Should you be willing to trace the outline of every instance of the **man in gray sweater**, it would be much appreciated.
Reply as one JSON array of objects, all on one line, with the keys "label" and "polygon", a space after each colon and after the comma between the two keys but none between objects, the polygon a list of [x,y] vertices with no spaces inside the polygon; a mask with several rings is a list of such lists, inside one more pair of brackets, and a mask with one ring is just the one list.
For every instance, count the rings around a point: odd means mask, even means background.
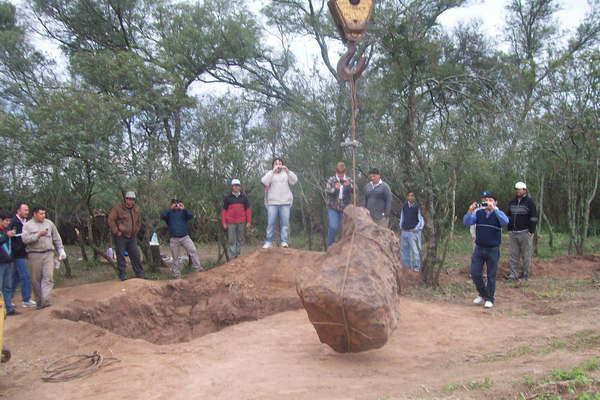
[{"label": "man in gray sweater", "polygon": [[392,197],[391,190],[388,184],[381,179],[380,171],[376,168],[372,168],[368,174],[369,182],[365,187],[365,200],[364,205],[368,210],[374,222],[383,227],[388,228],[389,224],[389,218],[392,202]]},{"label": "man in gray sweater", "polygon": [[32,272],[32,285],[34,294],[38,309],[50,306],[51,293],[54,285],[53,277],[54,267],[54,251],[58,254],[60,260],[64,260],[67,256],[59,233],[54,223],[46,218],[46,209],[42,207],[35,207],[33,210],[33,218],[29,221],[25,223],[23,227],[22,240],[26,247],[28,259]]}]

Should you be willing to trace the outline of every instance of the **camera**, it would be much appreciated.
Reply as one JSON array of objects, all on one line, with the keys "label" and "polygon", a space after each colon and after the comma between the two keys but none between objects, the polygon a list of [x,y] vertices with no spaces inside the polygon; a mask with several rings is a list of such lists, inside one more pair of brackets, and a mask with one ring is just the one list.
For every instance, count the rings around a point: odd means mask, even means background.
[{"label": "camera", "polygon": [[488,203],[486,202],[480,202],[482,203],[477,203],[477,207],[480,208],[484,208],[488,206]]}]

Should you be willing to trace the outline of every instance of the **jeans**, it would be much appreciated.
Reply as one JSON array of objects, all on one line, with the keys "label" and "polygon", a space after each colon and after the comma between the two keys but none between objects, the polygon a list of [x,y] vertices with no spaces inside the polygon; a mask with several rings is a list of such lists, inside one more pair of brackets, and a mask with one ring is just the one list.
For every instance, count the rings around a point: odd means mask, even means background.
[{"label": "jeans", "polygon": [[327,243],[327,247],[331,246],[335,242],[337,234],[341,230],[343,222],[343,211],[330,208],[327,209],[328,215],[328,226]]},{"label": "jeans", "polygon": [[[15,268],[13,263],[0,263],[0,287],[4,300],[6,310],[9,312],[14,310],[14,307],[12,305],[12,299],[14,291],[14,272]],[[4,318],[2,315],[0,318]]]},{"label": "jeans", "polygon": [[15,289],[17,288],[19,281],[21,284],[21,293],[23,302],[28,302],[31,298],[31,277],[28,269],[27,262],[27,258],[18,258],[14,260],[15,268],[15,275],[16,273],[14,288]]},{"label": "jeans", "polygon": [[[494,297],[498,262],[500,257],[500,251],[499,247],[493,247],[489,248],[483,247],[477,245],[473,253],[470,270],[470,274],[480,296],[487,301],[494,302]],[[483,279],[483,268],[484,262],[487,266],[487,286]]]},{"label": "jeans", "polygon": [[402,230],[401,235],[401,245],[402,263],[405,268],[411,268],[415,271],[420,271],[421,263],[420,257],[421,245],[421,231],[410,231]]},{"label": "jeans", "polygon": [[140,278],[144,278],[144,270],[140,260],[140,256],[139,251],[135,237],[129,238],[122,236],[113,236],[113,239],[117,256],[118,273],[119,279],[124,280],[126,279],[126,264],[124,252],[127,251],[136,277]]},{"label": "jeans", "polygon": [[289,221],[290,215],[291,205],[268,205],[268,224],[266,234],[266,243],[272,244],[274,239],[275,233],[275,226],[277,218],[279,215],[280,229],[280,235],[281,243],[288,243],[289,237],[288,238],[289,230]]}]

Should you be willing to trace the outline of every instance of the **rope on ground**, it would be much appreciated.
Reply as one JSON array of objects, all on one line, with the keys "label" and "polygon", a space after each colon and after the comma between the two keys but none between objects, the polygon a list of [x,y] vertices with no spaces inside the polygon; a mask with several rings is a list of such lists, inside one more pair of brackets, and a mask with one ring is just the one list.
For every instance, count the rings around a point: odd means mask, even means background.
[{"label": "rope on ground", "polygon": [[42,376],[42,380],[46,382],[64,382],[88,376],[96,372],[101,368],[120,362],[119,358],[111,357],[104,357],[97,350],[89,354],[73,355],[62,358],[53,362],[44,369]]}]

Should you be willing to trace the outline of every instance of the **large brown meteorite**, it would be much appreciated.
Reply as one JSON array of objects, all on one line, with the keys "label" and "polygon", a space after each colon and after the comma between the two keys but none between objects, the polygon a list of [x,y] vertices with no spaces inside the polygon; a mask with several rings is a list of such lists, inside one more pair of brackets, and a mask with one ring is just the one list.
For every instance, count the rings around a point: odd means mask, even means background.
[{"label": "large brown meteorite", "polygon": [[349,206],[344,211],[343,231],[340,241],[330,247],[320,266],[305,274],[299,274],[297,278],[297,290],[310,319],[321,341],[329,345],[337,352],[359,352],[379,348],[384,346],[397,324],[399,312],[398,297],[400,290],[399,240],[391,230],[379,226],[374,223],[365,208]]}]

